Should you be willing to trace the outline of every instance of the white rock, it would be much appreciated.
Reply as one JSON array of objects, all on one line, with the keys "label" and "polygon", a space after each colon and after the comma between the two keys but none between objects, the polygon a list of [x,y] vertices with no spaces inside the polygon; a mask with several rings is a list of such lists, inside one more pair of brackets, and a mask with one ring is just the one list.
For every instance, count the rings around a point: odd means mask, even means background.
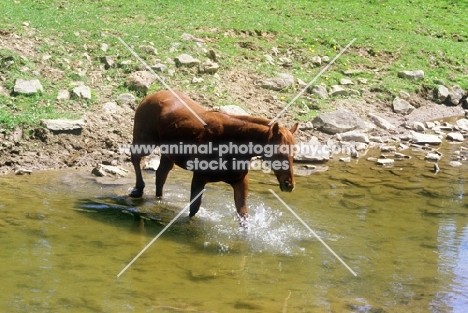
[{"label": "white rock", "polygon": [[416,132],[412,132],[412,142],[414,143],[423,144],[421,143],[434,144],[439,144],[441,143],[441,139],[438,136],[430,134],[423,134]]},{"label": "white rock", "polygon": [[464,137],[463,134],[456,132],[451,132],[447,134],[447,139],[454,141],[462,142],[464,141]]},{"label": "white rock", "polygon": [[425,156],[425,160],[430,161],[436,161],[436,162],[440,160],[441,159],[441,155],[436,153],[429,153]]},{"label": "white rock", "polygon": [[394,159],[391,159],[381,158],[377,160],[377,165],[383,166],[386,167],[390,167],[394,165]]},{"label": "white rock", "polygon": [[238,115],[249,115],[245,110],[240,107],[236,105],[226,105],[220,107],[219,111],[227,114]]}]

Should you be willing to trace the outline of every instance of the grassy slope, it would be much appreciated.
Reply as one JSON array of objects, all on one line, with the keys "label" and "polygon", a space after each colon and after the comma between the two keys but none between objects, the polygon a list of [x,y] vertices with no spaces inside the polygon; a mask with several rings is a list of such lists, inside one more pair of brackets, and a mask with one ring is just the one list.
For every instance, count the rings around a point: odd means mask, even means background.
[{"label": "grassy slope", "polygon": [[[425,85],[433,86],[437,79],[442,79],[447,85],[458,84],[468,90],[468,33],[466,29],[468,18],[468,3],[460,1],[441,0],[383,1],[376,0],[328,1],[170,1],[139,0],[129,1],[99,0],[80,0],[60,1],[45,0],[41,1],[9,1],[1,6],[4,13],[0,20],[0,30],[10,30],[21,36],[26,30],[21,24],[26,21],[44,38],[52,38],[56,45],[42,41],[36,48],[37,52],[53,54],[59,66],[59,59],[65,57],[73,61],[81,58],[86,43],[89,53],[102,54],[98,46],[103,42],[110,44],[109,54],[131,59],[131,55],[112,35],[121,36],[126,42],[137,47],[145,42],[152,42],[159,51],[158,58],[174,57],[168,53],[171,43],[180,41],[180,35],[185,32],[207,39],[224,57],[221,61],[223,68],[236,68],[265,75],[275,72],[277,68],[261,62],[264,54],[276,45],[282,51],[289,50],[306,58],[316,55],[327,55],[332,57],[353,38],[358,38],[352,47],[321,79],[329,84],[336,82],[342,77],[342,70],[349,68],[361,68],[367,71],[362,77],[370,78],[370,86],[391,95],[402,89],[418,89],[421,83],[411,84],[396,77],[396,73],[403,69],[423,69],[426,73]],[[65,67],[66,79],[56,82],[43,82],[47,90],[43,95],[32,97],[0,98],[0,124],[7,128],[23,123],[32,123],[39,118],[69,114],[71,104],[54,105],[56,92],[76,80],[87,80]],[[32,75],[20,72],[20,68],[25,65],[33,69],[39,65],[33,60],[21,60],[18,55],[0,47],[0,57],[14,57],[18,64],[8,69],[0,69],[0,75],[5,78],[3,85],[11,89],[16,78]],[[290,73],[308,82],[319,70],[295,63]],[[239,49],[239,42],[247,42],[252,49]],[[283,92],[287,99],[295,96],[295,90]],[[116,77],[122,76],[118,69],[106,74]],[[170,82],[178,86],[184,77],[177,77]],[[224,36],[225,31],[236,31],[234,36]],[[118,88],[121,92],[125,88],[122,83]],[[83,109],[91,103],[82,103]],[[184,88],[199,88],[189,85]]]}]

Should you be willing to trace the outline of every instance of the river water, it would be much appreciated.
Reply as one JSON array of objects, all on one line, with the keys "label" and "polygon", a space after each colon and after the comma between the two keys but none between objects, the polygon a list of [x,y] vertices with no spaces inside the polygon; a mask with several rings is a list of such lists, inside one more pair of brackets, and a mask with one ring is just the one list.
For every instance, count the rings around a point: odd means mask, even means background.
[{"label": "river water", "polygon": [[[145,173],[147,188],[144,199],[130,199],[125,196],[134,183],[132,178],[96,179],[86,170],[43,171],[27,176],[0,176],[0,312],[466,312],[468,308],[468,203],[466,199],[467,162],[457,168],[448,166],[449,156],[458,147],[447,145],[439,174],[432,171],[433,165],[422,160],[424,154],[414,153],[411,160],[396,161],[394,168],[382,168],[364,159],[350,163],[330,162],[328,171],[297,178],[297,186],[293,193],[281,193],[273,175],[257,172],[250,173],[250,226],[248,230],[239,230],[230,187],[222,183],[207,185],[201,210],[191,222],[184,213],[120,277],[116,277],[124,268],[189,202],[190,173],[180,169],[172,171],[165,187],[165,197],[160,202],[154,198],[154,175]],[[352,275],[268,190],[273,189],[330,247],[358,276]]]}]

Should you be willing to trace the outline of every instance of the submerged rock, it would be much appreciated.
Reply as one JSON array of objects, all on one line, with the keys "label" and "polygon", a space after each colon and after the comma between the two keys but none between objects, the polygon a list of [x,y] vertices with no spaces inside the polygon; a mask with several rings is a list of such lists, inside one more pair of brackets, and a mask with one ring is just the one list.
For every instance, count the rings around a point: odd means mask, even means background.
[{"label": "submerged rock", "polygon": [[91,173],[96,176],[101,177],[111,175],[124,177],[128,175],[128,170],[126,170],[122,168],[117,166],[113,166],[109,165],[100,164],[93,168],[93,169]]}]

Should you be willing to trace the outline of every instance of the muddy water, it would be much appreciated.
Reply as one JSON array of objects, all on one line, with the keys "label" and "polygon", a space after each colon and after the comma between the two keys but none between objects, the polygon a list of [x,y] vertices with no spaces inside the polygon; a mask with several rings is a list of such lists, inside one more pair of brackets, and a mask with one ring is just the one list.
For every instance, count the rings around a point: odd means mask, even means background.
[{"label": "muddy water", "polygon": [[[297,179],[297,189],[291,194],[280,193],[273,175],[251,173],[250,230],[240,231],[235,217],[231,190],[223,184],[208,185],[201,210],[196,219],[190,222],[184,213],[143,255],[119,277],[116,276],[188,202],[189,172],[174,170],[167,182],[165,199],[159,202],[153,198],[152,175],[146,173],[147,197],[141,200],[131,200],[124,196],[133,184],[131,179],[95,180],[84,170],[44,171],[25,177],[0,177],[0,312],[344,312],[465,312],[468,307],[468,206],[466,198],[467,164],[455,169],[441,161],[438,175],[431,172],[432,165],[421,160],[417,153],[411,160],[399,161],[390,169],[376,167],[373,163],[363,160],[356,163],[332,163],[328,171]],[[298,222],[267,189],[276,191],[359,276],[354,276]]]}]

